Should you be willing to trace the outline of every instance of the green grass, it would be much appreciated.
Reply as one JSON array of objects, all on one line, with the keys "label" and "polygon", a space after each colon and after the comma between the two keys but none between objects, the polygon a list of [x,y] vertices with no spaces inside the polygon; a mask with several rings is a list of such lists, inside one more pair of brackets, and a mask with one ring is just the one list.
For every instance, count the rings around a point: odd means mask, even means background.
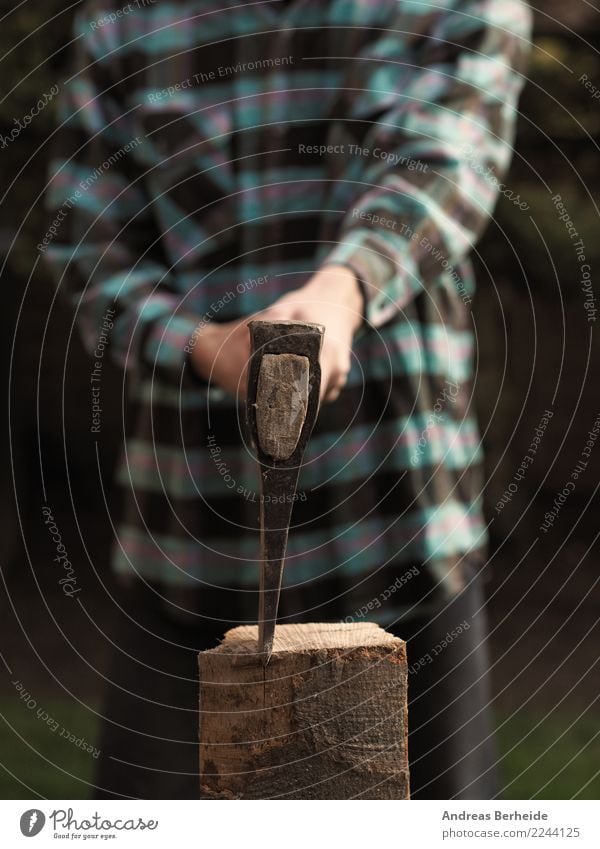
[{"label": "green grass", "polygon": [[590,712],[580,717],[576,712],[572,714],[555,712],[546,717],[541,713],[520,712],[507,718],[498,717],[498,746],[502,759],[500,765],[504,799],[560,799],[564,798],[595,799],[600,798],[600,734],[597,714]]},{"label": "green grass", "polygon": [[[90,798],[89,785],[96,762],[91,753],[84,751],[59,735],[62,727],[93,746],[97,744],[97,723],[95,714],[75,703],[55,700],[40,705],[58,725],[57,731],[36,716],[36,709],[29,710],[22,701],[15,701],[14,697],[3,700],[0,708],[0,798],[9,799],[33,797],[75,799]],[[546,719],[539,713],[520,713],[498,717],[498,746],[501,756],[501,778],[505,799],[551,799],[568,798],[597,799],[600,795],[600,776],[595,775],[600,766],[600,740],[597,718],[589,714],[578,719],[576,714],[552,715]]]},{"label": "green grass", "polygon": [[[97,760],[89,753],[78,747],[60,734],[73,734],[77,738],[84,738],[87,745],[96,745],[98,725],[94,713],[78,704],[70,701],[45,700],[33,709],[28,709],[23,701],[11,699],[0,702],[0,799],[28,798],[37,796],[53,799],[86,799],[91,795],[89,786]],[[44,710],[50,717],[48,723],[35,715],[37,710]]]}]

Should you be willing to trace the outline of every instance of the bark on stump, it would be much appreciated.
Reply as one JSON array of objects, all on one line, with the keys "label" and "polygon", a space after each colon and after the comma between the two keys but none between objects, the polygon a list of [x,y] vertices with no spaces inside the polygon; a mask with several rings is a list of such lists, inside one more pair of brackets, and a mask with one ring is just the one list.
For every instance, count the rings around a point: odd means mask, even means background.
[{"label": "bark on stump", "polygon": [[241,799],[289,798],[294,799],[404,799],[409,797],[407,739],[407,671],[405,643],[372,623],[277,625],[273,653],[269,664],[264,668],[257,646],[258,627],[240,626],[226,633],[224,640],[217,648],[200,653],[200,769],[202,798]]}]

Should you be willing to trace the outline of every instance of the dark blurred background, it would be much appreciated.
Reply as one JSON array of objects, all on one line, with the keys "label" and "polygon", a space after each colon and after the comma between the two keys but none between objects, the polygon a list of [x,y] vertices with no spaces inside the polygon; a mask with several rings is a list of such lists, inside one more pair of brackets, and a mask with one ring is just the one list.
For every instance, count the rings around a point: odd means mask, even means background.
[{"label": "dark blurred background", "polygon": [[[486,501],[492,544],[487,567],[496,712],[505,798],[597,798],[600,792],[598,566],[600,447],[595,447],[586,468],[546,535],[538,529],[574,469],[600,410],[598,387],[599,331],[584,307],[580,262],[551,197],[559,193],[584,243],[593,285],[600,292],[600,220],[597,204],[600,184],[600,12],[585,0],[546,0],[535,16],[535,44],[521,110],[514,164],[505,184],[528,209],[503,198],[478,252],[479,290],[474,307],[478,340],[477,400],[487,459]],[[110,500],[111,475],[120,439],[120,374],[103,372],[103,428],[98,450],[89,429],[89,363],[63,304],[53,302],[53,289],[36,247],[47,227],[41,200],[55,114],[52,102],[0,152],[0,252],[2,256],[1,332],[3,397],[9,401],[10,417],[2,416],[2,584],[0,588],[0,797],[85,798],[93,764],[99,698],[109,649],[112,583],[107,566],[112,530],[105,499]],[[55,0],[17,5],[2,0],[0,134],[5,139],[43,94],[63,80],[73,11]],[[54,545],[44,525],[43,505],[51,509],[74,569],[84,606],[65,596],[58,584]],[[554,412],[534,459],[505,507],[496,509],[500,497],[512,482],[546,409]]]}]

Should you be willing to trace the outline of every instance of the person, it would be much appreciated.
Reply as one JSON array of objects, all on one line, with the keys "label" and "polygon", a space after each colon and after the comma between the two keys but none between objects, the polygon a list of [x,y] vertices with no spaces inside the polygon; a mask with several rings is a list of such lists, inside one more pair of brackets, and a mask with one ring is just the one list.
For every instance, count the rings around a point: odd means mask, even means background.
[{"label": "person", "polygon": [[[74,65],[61,92],[56,151],[51,163],[48,204],[54,227],[43,249],[98,369],[97,343],[126,373],[123,450],[115,480],[113,568],[123,584],[111,640],[115,649],[103,717],[95,796],[118,798],[197,798],[197,651],[215,644],[231,625],[256,621],[259,562],[259,478],[242,419],[249,317],[294,319],[324,324],[320,413],[303,461],[290,532],[279,621],[377,621],[408,641],[411,789],[413,798],[489,798],[498,791],[492,731],[485,617],[486,531],[481,504],[481,449],[473,408],[474,339],[471,306],[475,280],[468,256],[492,213],[509,160],[530,35],[530,12],[521,0],[425,0],[245,2],[238,0],[149,0],[121,7],[116,0],[86,0],[75,19]],[[99,411],[89,438],[102,439]]]}]

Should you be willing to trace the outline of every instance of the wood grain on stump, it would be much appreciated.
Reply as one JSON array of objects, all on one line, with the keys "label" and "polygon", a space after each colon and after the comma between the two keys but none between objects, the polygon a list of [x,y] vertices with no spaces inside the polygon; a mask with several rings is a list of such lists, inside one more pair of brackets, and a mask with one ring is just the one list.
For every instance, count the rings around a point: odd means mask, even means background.
[{"label": "wood grain on stump", "polygon": [[273,653],[268,666],[263,667],[257,644],[258,627],[241,626],[228,632],[219,647],[200,653],[200,765],[202,798],[243,799],[289,798],[296,799],[408,799],[407,706],[407,671],[405,643],[372,623],[277,625]]}]

